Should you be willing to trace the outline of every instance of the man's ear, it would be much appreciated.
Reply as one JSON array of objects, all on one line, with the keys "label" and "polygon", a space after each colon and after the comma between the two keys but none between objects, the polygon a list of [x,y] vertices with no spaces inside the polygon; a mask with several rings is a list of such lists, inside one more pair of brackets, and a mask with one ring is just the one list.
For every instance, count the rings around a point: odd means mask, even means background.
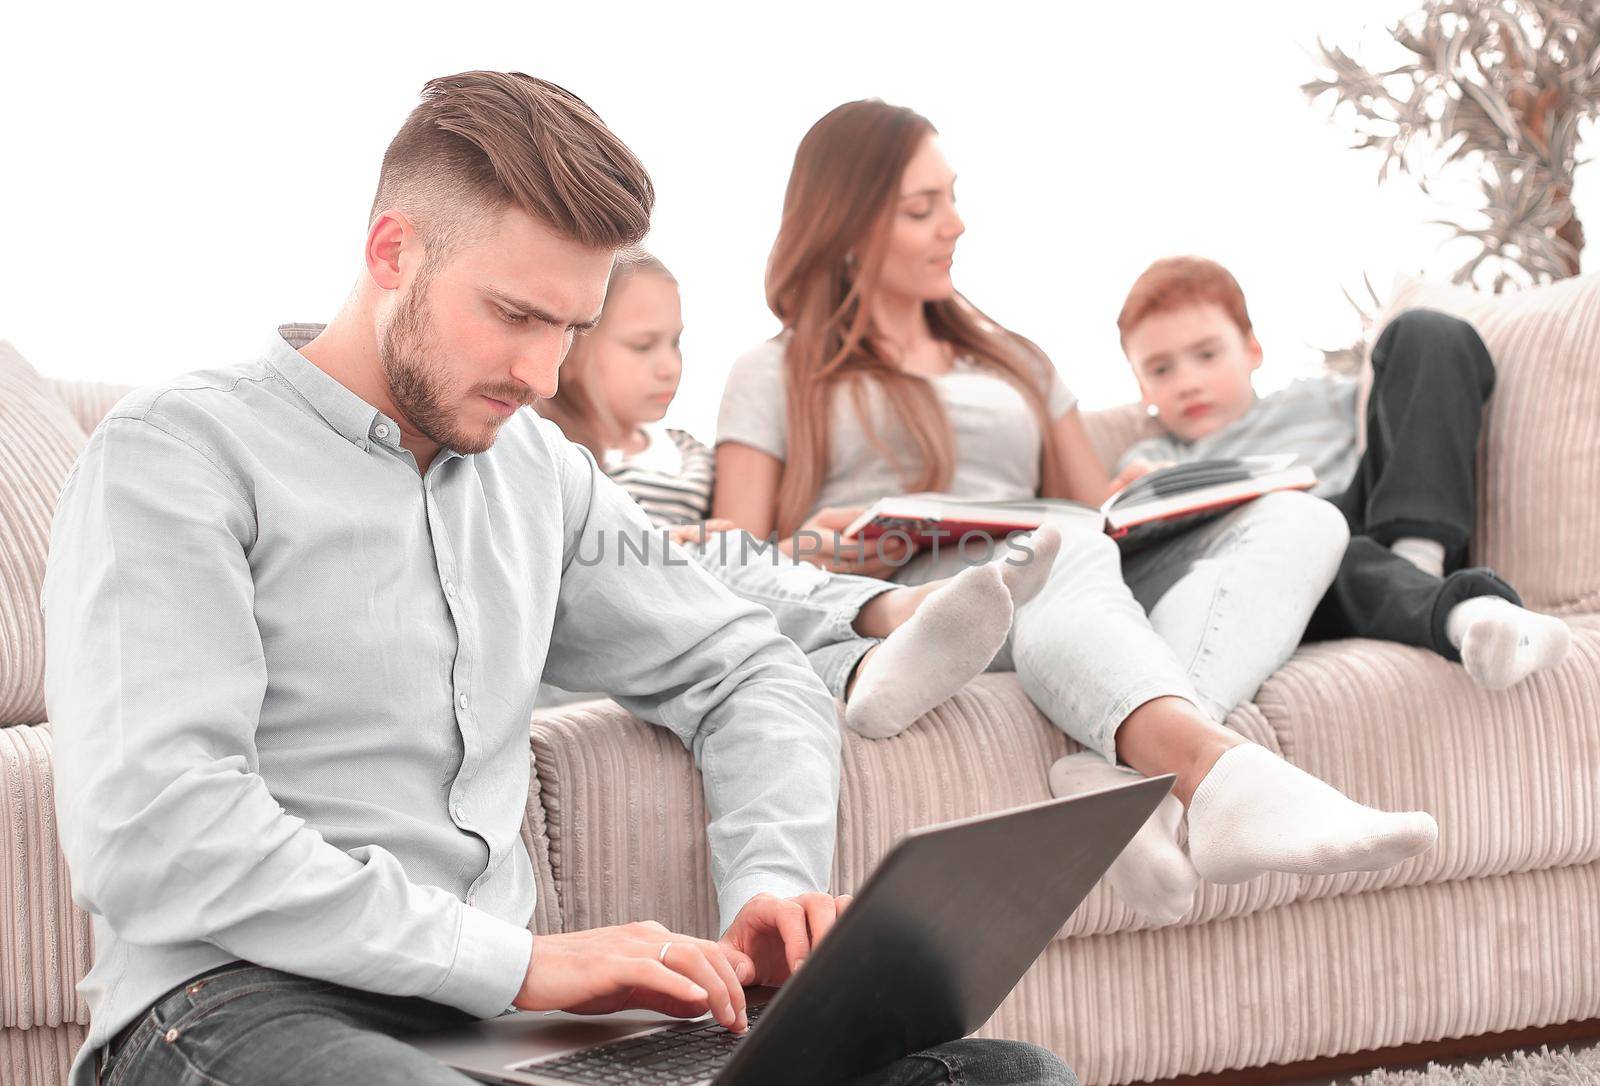
[{"label": "man's ear", "polygon": [[367,269],[375,284],[386,291],[399,289],[402,278],[401,256],[404,252],[409,260],[420,255],[420,243],[414,226],[404,214],[398,211],[390,210],[382,213],[372,224],[367,235],[364,256]]}]

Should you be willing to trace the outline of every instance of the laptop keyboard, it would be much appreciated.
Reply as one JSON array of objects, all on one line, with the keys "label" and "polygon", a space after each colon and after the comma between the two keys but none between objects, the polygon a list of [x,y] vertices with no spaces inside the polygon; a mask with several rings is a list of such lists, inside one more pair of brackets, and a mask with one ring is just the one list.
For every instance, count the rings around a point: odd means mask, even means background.
[{"label": "laptop keyboard", "polygon": [[[685,1086],[714,1077],[742,1038],[713,1021],[692,1029],[669,1029],[605,1044],[545,1060],[531,1061],[513,1069],[578,1083],[611,1084],[618,1086]],[[747,1018],[753,1029],[763,1007],[747,1008]]]}]

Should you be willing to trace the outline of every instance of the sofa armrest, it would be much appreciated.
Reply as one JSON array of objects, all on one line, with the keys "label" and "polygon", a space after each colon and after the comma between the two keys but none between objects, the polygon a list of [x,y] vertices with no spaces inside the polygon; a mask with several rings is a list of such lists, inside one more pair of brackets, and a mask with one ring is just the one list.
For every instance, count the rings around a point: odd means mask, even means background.
[{"label": "sofa armrest", "polygon": [[49,724],[0,727],[0,1028],[32,1028],[89,1023],[88,1006],[74,987],[93,963],[89,916],[73,904],[67,866],[59,846],[53,798],[52,735]]},{"label": "sofa armrest", "polygon": [[86,434],[93,432],[109,410],[136,386],[103,382],[63,379],[47,379],[46,383],[52,393],[66,405]]},{"label": "sofa armrest", "polygon": [[530,750],[530,784],[525,816],[520,835],[531,859],[535,878],[535,904],[530,926],[536,935],[564,931],[560,895],[552,874],[543,792],[536,761]]},{"label": "sofa armrest", "polygon": [[532,730],[532,746],[545,823],[548,863],[565,930],[572,931],[654,918],[675,931],[713,938],[718,925],[704,830],[707,819],[699,775],[683,745],[665,729],[653,728],[607,699],[536,712]]}]

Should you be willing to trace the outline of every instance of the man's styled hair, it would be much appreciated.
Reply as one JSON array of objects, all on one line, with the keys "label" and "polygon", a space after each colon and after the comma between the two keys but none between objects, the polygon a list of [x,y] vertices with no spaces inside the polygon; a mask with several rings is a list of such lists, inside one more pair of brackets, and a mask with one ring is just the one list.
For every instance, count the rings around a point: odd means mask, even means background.
[{"label": "man's styled hair", "polygon": [[1220,306],[1245,336],[1253,330],[1244,295],[1235,278],[1220,264],[1200,257],[1180,256],[1157,260],[1140,275],[1131,288],[1117,321],[1123,345],[1134,328],[1145,319],[1155,314],[1189,306],[1211,303]]},{"label": "man's styled hair", "polygon": [[426,266],[436,267],[462,246],[482,239],[503,209],[514,205],[570,241],[597,248],[623,249],[636,245],[647,233],[655,195],[650,178],[637,158],[581,99],[553,83],[518,72],[475,71],[432,79],[422,89],[422,97],[386,150],[368,226],[386,209],[401,210],[413,221],[427,250]]}]

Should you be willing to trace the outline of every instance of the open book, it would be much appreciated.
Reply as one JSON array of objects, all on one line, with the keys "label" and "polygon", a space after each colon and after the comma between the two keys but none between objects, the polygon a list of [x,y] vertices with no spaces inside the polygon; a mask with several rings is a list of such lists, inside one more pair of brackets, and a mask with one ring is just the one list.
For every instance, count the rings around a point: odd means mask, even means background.
[{"label": "open book", "polygon": [[1048,519],[1077,518],[1098,527],[1118,541],[1125,551],[1132,551],[1177,534],[1266,493],[1290,489],[1309,489],[1317,482],[1311,467],[1296,464],[1293,454],[1196,461],[1155,470],[1131,483],[1098,508],[1065,499],[1028,499],[1013,501],[968,501],[937,494],[922,494],[880,499],[844,529],[844,539],[871,539],[891,531],[904,532],[921,545],[957,546],[964,536],[977,534],[999,539],[1013,532],[1034,530]]}]

